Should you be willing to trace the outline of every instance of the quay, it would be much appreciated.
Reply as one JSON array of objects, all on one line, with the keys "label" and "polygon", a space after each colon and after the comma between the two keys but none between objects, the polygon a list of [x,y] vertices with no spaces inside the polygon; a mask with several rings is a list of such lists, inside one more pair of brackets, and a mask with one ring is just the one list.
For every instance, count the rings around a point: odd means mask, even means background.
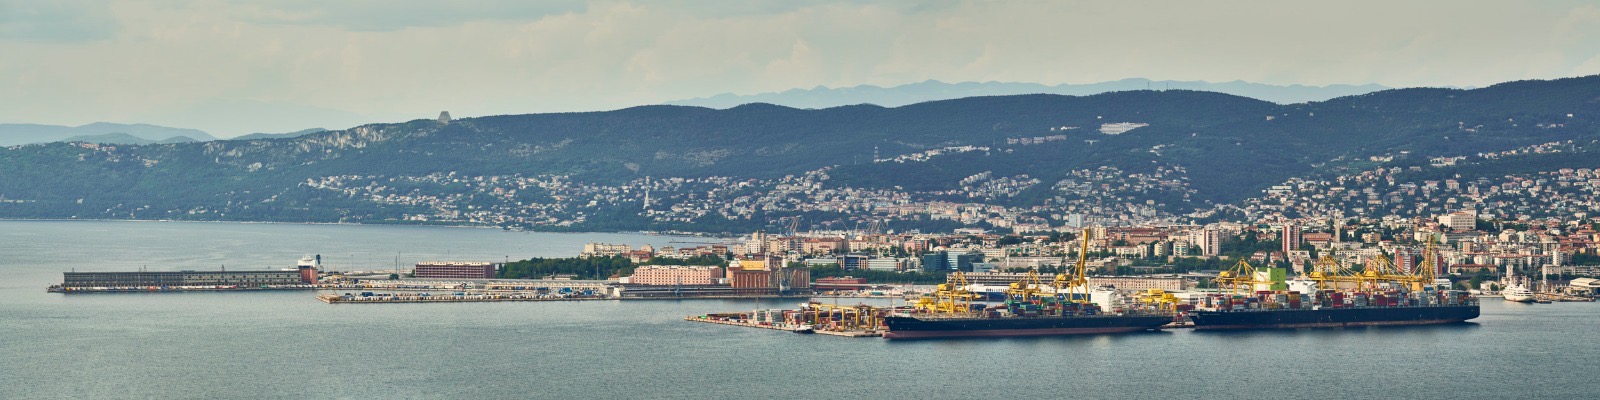
[{"label": "quay", "polygon": [[[794,332],[803,326],[784,323],[777,324],[752,322],[747,320],[728,318],[728,314],[708,314],[697,316],[688,316],[683,319],[687,321],[752,328],[768,329],[781,331]],[[841,337],[882,337],[882,331],[868,330],[846,330],[838,331],[812,328],[812,332],[818,334]]]},{"label": "quay", "polygon": [[888,329],[883,321],[885,316],[898,312],[910,311],[908,307],[889,308],[862,304],[852,305],[833,305],[810,300],[797,309],[759,309],[746,312],[713,313],[685,317],[686,321],[712,323],[725,325],[790,331],[800,333],[813,333],[844,337],[881,337]]},{"label": "quay", "polygon": [[1593,297],[1580,296],[1562,293],[1535,293],[1535,299],[1540,302],[1591,302],[1595,301]]},{"label": "quay", "polygon": [[519,293],[513,294],[499,293],[495,294],[465,293],[434,295],[427,293],[392,293],[375,294],[368,292],[366,296],[347,294],[343,295],[333,294],[322,294],[315,297],[320,301],[330,304],[371,304],[394,303],[445,303],[478,302],[531,301],[565,301],[606,300],[610,298],[580,295],[574,296],[540,295],[529,293]]},{"label": "quay", "polygon": [[247,291],[300,291],[315,290],[319,288],[312,285],[282,285],[260,286],[151,286],[129,287],[65,287],[58,285],[47,287],[47,293],[77,294],[92,293],[156,293],[179,292],[224,292]]},{"label": "quay", "polygon": [[[602,300],[624,300],[629,301],[652,300],[759,300],[804,299],[808,296],[774,295],[695,295],[675,297],[619,297],[603,293],[589,291],[555,292],[543,290],[493,290],[471,289],[446,289],[441,293],[418,291],[386,291],[376,289],[367,291],[318,294],[317,300],[330,304],[379,304],[402,303],[449,303],[472,302],[569,301]],[[322,290],[331,290],[329,286]]]}]

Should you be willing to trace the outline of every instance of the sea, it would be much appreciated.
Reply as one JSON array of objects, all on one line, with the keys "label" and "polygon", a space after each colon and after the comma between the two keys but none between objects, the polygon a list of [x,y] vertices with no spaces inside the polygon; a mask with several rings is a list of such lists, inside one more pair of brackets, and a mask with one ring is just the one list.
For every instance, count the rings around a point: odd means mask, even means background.
[{"label": "sea", "polygon": [[302,255],[321,254],[327,266],[343,270],[386,269],[425,260],[493,261],[576,256],[587,242],[681,246],[715,239],[623,233],[534,233],[447,227],[104,221],[0,221],[0,399],[59,398],[202,398],[369,399],[454,398],[732,399],[1249,398],[1595,398],[1600,395],[1600,303],[1519,304],[1484,298],[1482,316],[1468,323],[1439,326],[1201,332],[1187,330],[1090,336],[902,341],[810,335],[682,321],[687,315],[792,306],[788,303],[716,300],[324,305],[309,292],[46,294],[64,272],[205,269],[273,269],[291,267]]}]

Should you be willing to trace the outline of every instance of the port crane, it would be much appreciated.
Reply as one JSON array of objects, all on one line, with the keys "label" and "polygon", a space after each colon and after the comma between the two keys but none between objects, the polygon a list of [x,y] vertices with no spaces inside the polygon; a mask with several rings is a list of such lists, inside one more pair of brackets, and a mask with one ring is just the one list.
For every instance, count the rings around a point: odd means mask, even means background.
[{"label": "port crane", "polygon": [[1403,271],[1388,258],[1381,255],[1375,258],[1363,275],[1369,284],[1369,288],[1376,290],[1380,283],[1390,283],[1408,286],[1412,292],[1420,292],[1434,284],[1436,265],[1436,251],[1434,239],[1430,236],[1425,245],[1423,255],[1423,261],[1410,271]]},{"label": "port crane", "polygon": [[1330,252],[1318,258],[1313,264],[1313,270],[1305,276],[1316,283],[1319,290],[1328,290],[1339,289],[1340,283],[1350,283],[1357,287],[1361,284],[1362,278],[1349,269]]},{"label": "port crane", "polygon": [[1183,302],[1171,293],[1159,288],[1151,288],[1138,293],[1139,303],[1156,307],[1164,311],[1176,311],[1176,306]]},{"label": "port crane", "polygon": [[1020,281],[1011,283],[1009,288],[1004,291],[1008,300],[1024,302],[1029,302],[1043,297],[1042,283],[1039,277],[1037,270],[1030,268],[1026,276]]},{"label": "port crane", "polygon": [[851,306],[843,306],[836,304],[828,304],[813,301],[802,304],[802,311],[808,311],[809,320],[805,321],[816,327],[832,324],[843,330],[878,330],[883,329],[882,316],[887,310],[863,304],[859,304]]},{"label": "port crane", "polygon": [[1413,272],[1403,281],[1410,283],[1413,291],[1422,291],[1427,287],[1434,285],[1438,268],[1438,261],[1439,257],[1435,245],[1434,237],[1430,235],[1425,246],[1423,256],[1423,260]]},{"label": "port crane", "polygon": [[[1078,253],[1079,257],[1077,261],[1070,271],[1065,269],[1057,273],[1052,281],[1059,294],[1062,289],[1066,290],[1066,301],[1089,303],[1089,293],[1086,269],[1087,253],[1089,249],[1090,229],[1083,229],[1080,236],[1081,245]],[[1081,293],[1081,298],[1077,295]]]},{"label": "port crane", "polygon": [[971,304],[977,296],[973,293],[967,290],[968,282],[962,272],[958,271],[949,275],[946,283],[937,285],[932,294],[920,297],[914,305],[916,309],[931,313],[946,314],[965,314],[971,312]]},{"label": "port crane", "polygon": [[1313,271],[1306,276],[1317,283],[1319,289],[1338,289],[1341,283],[1348,283],[1354,289],[1360,291],[1376,291],[1383,290],[1387,284],[1408,286],[1412,291],[1420,291],[1433,284],[1437,265],[1434,241],[1430,236],[1424,251],[1424,260],[1412,271],[1401,271],[1389,257],[1380,254],[1369,261],[1362,272],[1357,273],[1347,268],[1330,254],[1319,258],[1314,264]]},{"label": "port crane", "polygon": [[1253,292],[1255,285],[1262,284],[1269,285],[1273,283],[1271,280],[1258,280],[1256,277],[1256,269],[1245,260],[1241,259],[1234,266],[1227,270],[1220,272],[1216,280],[1219,286],[1225,286],[1230,288],[1230,292],[1235,295],[1244,294],[1249,294]]}]

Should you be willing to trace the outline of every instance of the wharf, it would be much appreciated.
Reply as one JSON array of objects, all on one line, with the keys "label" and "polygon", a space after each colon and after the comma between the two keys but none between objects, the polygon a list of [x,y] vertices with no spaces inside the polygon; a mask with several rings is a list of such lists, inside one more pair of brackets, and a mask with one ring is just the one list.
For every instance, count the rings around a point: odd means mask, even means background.
[{"label": "wharf", "polygon": [[1571,295],[1560,293],[1538,293],[1534,295],[1537,300],[1547,302],[1591,302],[1595,301],[1594,298],[1588,297]]},{"label": "wharf", "polygon": [[[718,324],[724,325],[777,330],[792,332],[797,327],[785,325],[761,324],[736,320],[721,319],[705,315],[699,316],[688,316],[683,319],[687,321]],[[882,337],[882,331],[834,331],[819,329],[813,329],[814,333],[818,334],[842,337]]]},{"label": "wharf", "polygon": [[486,295],[480,294],[458,295],[424,295],[400,293],[402,294],[378,296],[343,296],[335,294],[324,294],[317,296],[318,300],[330,304],[383,304],[406,303],[455,303],[478,302],[554,301],[612,300],[608,298],[595,296],[569,296],[565,297],[555,296]]},{"label": "wharf", "polygon": [[161,293],[184,292],[234,292],[257,291],[301,291],[316,290],[316,287],[309,285],[296,285],[292,286],[244,287],[70,287],[52,286],[47,288],[47,293],[79,294],[88,293]]},{"label": "wharf", "polygon": [[700,300],[711,299],[738,300],[774,300],[797,299],[810,299],[814,297],[810,295],[699,295],[665,296],[637,297],[625,295],[613,298],[619,300]]}]

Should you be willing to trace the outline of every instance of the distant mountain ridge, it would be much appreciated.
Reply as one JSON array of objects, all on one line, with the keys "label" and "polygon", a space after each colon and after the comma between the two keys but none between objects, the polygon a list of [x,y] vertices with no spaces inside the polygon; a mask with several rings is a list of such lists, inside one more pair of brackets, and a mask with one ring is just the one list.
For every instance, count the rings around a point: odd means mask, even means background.
[{"label": "distant mountain ridge", "polygon": [[1117,91],[1174,89],[1218,92],[1283,104],[1305,103],[1374,92],[1391,88],[1376,84],[1312,86],[1300,85],[1275,85],[1237,81],[1216,83],[1201,81],[1154,80],[1131,78],[1102,83],[1047,85],[1032,83],[996,82],[972,82],[948,83],[934,80],[887,87],[868,85],[835,88],[821,87],[746,95],[726,93],[708,97],[671,101],[665,104],[708,107],[722,109],[750,103],[766,103],[791,107],[816,109],[858,104],[872,104],[887,107],[896,107],[923,102],[981,96],[994,96],[1032,94],[1054,94],[1083,96]]},{"label": "distant mountain ridge", "polygon": [[126,133],[116,132],[96,135],[83,135],[70,137],[59,141],[66,142],[84,142],[101,144],[128,145],[165,144],[196,142],[200,140],[184,136],[174,136],[160,140],[152,140],[135,136]]},{"label": "distant mountain ridge", "polygon": [[269,139],[278,139],[293,138],[310,134],[324,132],[328,129],[318,128],[311,128],[293,132],[281,133],[254,133],[231,138],[226,140],[246,140]]},{"label": "distant mountain ridge", "polygon": [[6,146],[58,142],[85,142],[101,144],[132,145],[164,144],[213,141],[218,140],[244,140],[293,138],[328,131],[322,128],[313,128],[284,133],[255,133],[224,139],[217,138],[201,130],[182,128],[176,128],[145,124],[125,124],[98,122],[76,127],[35,124],[0,124],[0,146]]},{"label": "distant mountain ridge", "polygon": [[76,140],[106,144],[128,144],[173,143],[187,141],[210,141],[218,139],[202,130],[168,127],[146,124],[128,124],[97,122],[75,127],[56,125],[28,124],[0,124],[0,146],[7,146]]}]

